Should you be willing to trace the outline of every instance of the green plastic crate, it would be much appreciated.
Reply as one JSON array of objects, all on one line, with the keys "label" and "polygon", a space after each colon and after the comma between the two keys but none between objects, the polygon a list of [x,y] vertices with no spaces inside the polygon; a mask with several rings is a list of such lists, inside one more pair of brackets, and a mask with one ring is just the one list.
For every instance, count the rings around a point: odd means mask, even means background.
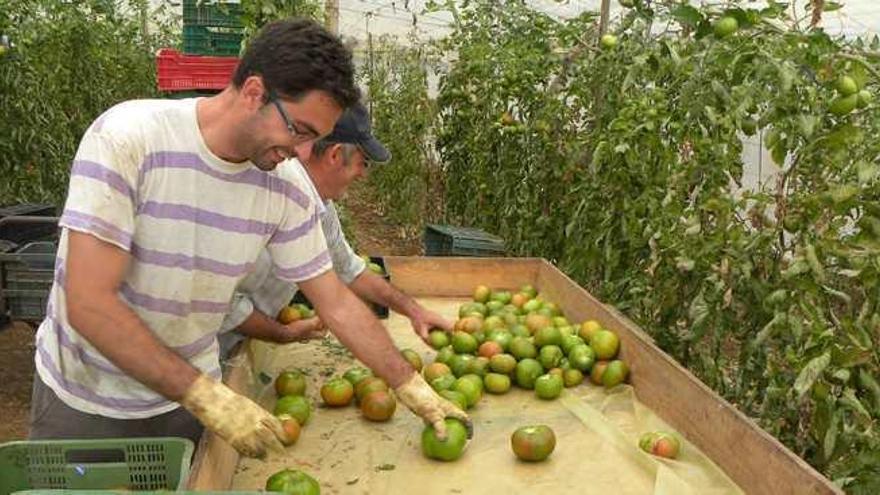
[{"label": "green plastic crate", "polygon": [[178,490],[183,488],[189,474],[193,445],[191,441],[181,438],[126,438],[122,439],[51,440],[18,441],[0,444],[0,495],[5,495],[24,490],[43,489],[88,490]]},{"label": "green plastic crate", "polygon": [[242,28],[205,26],[184,26],[183,53],[197,55],[230,56],[239,56],[243,34]]},{"label": "green plastic crate", "polygon": [[242,14],[242,6],[240,2],[222,2],[207,0],[184,0],[183,5],[183,20],[185,26],[215,26],[242,27],[243,25],[241,18]]},{"label": "green plastic crate", "polygon": [[[82,490],[45,489],[41,490],[27,490],[15,492],[15,495],[109,495],[113,494],[124,495],[169,495],[169,491],[140,491],[118,490]],[[265,495],[267,492],[259,491],[175,491],[173,495]]]},{"label": "green plastic crate", "polygon": [[479,229],[446,225],[426,224],[424,236],[425,255],[430,256],[465,256],[482,257],[501,256],[505,255],[504,239]]}]

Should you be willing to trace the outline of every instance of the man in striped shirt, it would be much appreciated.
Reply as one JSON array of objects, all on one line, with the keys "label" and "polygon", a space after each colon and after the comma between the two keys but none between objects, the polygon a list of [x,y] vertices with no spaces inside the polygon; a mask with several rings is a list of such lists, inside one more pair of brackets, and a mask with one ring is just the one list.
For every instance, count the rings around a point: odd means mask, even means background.
[{"label": "man in striped shirt", "polygon": [[[390,160],[391,154],[371,133],[369,116],[363,104],[357,104],[344,112],[331,134],[309,146],[299,150],[303,160],[292,159],[279,165],[279,172],[306,183],[312,200],[319,205],[321,228],[325,236],[335,272],[360,298],[389,307],[409,318],[416,333],[427,341],[429,329],[437,327],[451,332],[453,324],[438,314],[428,310],[377,275],[367,270],[365,261],[356,255],[346,240],[333,201],[340,199],[353,181],[366,176],[369,165],[384,163]],[[275,321],[274,316],[291,301],[297,290],[297,286],[275,277],[272,273],[269,254],[264,252],[258,260],[255,270],[243,280],[233,300],[233,306],[223,323],[220,337],[221,355],[226,355],[244,336],[283,343],[323,336],[323,326],[317,318],[298,321],[285,325]]]},{"label": "man in striped shirt", "polygon": [[73,164],[68,195],[60,223],[62,230],[46,317],[37,331],[36,371],[31,414],[31,438],[180,436],[197,439],[204,424],[245,455],[262,456],[270,449],[280,449],[283,433],[278,420],[255,403],[221,384],[216,336],[238,283],[250,272],[263,249],[269,252],[274,275],[301,288],[340,340],[394,387],[402,403],[431,423],[442,425],[444,416],[467,417],[436,395],[400,356],[382,325],[332,271],[330,258],[319,224],[319,205],[308,196],[306,183],[282,177],[275,169],[278,163],[295,154],[295,147],[330,133],[343,109],[357,102],[350,52],[334,37],[312,21],[290,20],[268,24],[250,43],[227,89],[212,98],[184,100],[138,100],[121,103],[101,115],[84,134]]}]

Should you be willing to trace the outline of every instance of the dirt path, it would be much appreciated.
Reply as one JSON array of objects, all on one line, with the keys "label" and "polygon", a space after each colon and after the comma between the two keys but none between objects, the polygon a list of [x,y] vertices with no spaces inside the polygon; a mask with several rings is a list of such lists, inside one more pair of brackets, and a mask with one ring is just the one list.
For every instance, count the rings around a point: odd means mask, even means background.
[{"label": "dirt path", "polygon": [[28,325],[19,321],[0,330],[0,419],[0,443],[26,437],[28,417],[30,403],[30,395],[34,369],[33,357],[34,351],[34,329]]},{"label": "dirt path", "polygon": [[403,228],[392,224],[384,217],[380,208],[370,197],[370,190],[363,184],[356,184],[341,202],[351,221],[351,236],[357,249],[363,254],[374,255],[423,255],[423,249],[421,237],[408,235]]},{"label": "dirt path", "polygon": [[[26,437],[30,402],[30,395],[34,369],[33,359],[35,330],[26,324],[19,322],[0,330],[0,419],[0,443]],[[370,199],[369,190],[362,186],[354,189],[342,202],[350,218],[350,234],[360,253],[372,255],[420,255],[422,250],[421,239],[408,237],[403,229],[393,226],[381,215],[380,210]]]}]

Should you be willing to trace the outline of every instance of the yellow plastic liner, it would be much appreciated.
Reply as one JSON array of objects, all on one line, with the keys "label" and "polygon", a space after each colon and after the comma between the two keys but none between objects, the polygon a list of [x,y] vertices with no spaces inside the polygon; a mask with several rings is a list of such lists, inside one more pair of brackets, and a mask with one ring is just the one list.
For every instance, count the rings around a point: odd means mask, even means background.
[{"label": "yellow plastic liner", "polygon": [[[458,462],[444,463],[424,458],[419,447],[423,423],[401,404],[390,422],[376,423],[364,420],[355,405],[340,409],[323,408],[319,393],[320,385],[330,376],[339,375],[355,363],[333,337],[321,341],[281,346],[251,341],[249,348],[255,368],[249,372],[253,396],[271,411],[276,397],[270,383],[262,383],[285,369],[299,368],[310,375],[307,394],[315,407],[297,443],[280,456],[273,456],[265,461],[242,459],[233,480],[232,490],[261,490],[270,474],[287,467],[302,469],[320,481],[324,494],[483,494],[605,493],[670,495],[743,493],[712,461],[683,439],[681,456],[676,460],[659,459],[638,449],[638,440],[642,433],[655,430],[674,431],[655,414],[638,401],[631,386],[622,385],[608,391],[588,383],[565,390],[559,400],[541,401],[531,392],[514,387],[508,394],[497,396],[485,393],[481,402],[469,411],[475,424],[475,436]],[[542,423],[554,429],[558,446],[547,461],[535,464],[518,461],[510,448],[510,436],[517,427]],[[415,335],[407,318],[393,313],[385,323],[398,347],[417,350],[427,365],[436,354]],[[454,320],[463,299],[425,298],[420,302]]]}]

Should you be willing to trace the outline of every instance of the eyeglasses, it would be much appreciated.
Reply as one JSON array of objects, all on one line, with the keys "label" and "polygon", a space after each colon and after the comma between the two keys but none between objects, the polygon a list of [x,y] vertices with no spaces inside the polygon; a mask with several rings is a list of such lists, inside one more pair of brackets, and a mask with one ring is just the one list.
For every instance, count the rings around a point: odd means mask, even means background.
[{"label": "eyeglasses", "polygon": [[270,91],[269,96],[270,100],[277,109],[286,125],[287,128],[294,140],[299,143],[303,143],[318,138],[318,134],[310,130],[305,131],[300,129],[295,125],[278,98],[274,91]]}]

